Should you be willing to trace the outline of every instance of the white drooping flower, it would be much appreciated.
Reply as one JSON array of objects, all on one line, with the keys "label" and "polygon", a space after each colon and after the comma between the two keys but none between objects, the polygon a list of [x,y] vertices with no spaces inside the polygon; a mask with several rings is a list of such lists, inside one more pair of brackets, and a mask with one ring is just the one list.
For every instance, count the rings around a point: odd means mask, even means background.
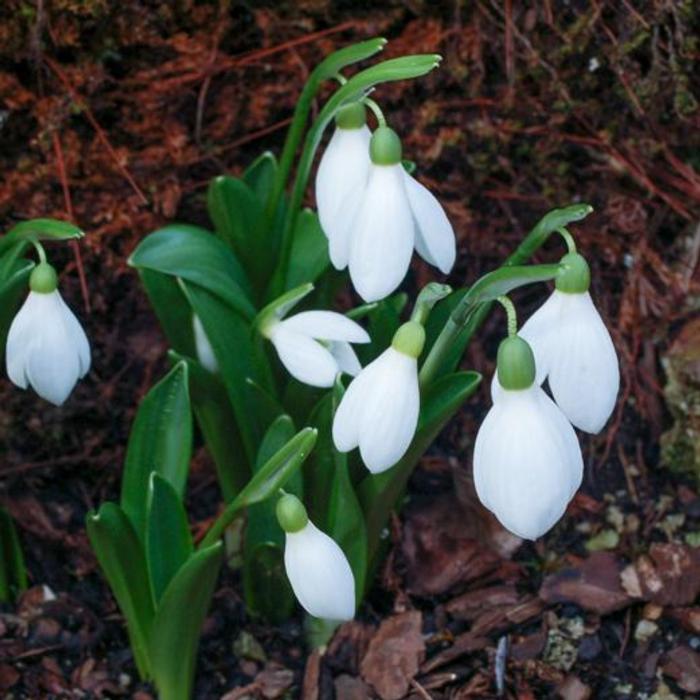
[{"label": "white drooping flower", "polygon": [[333,441],[339,452],[347,452],[359,446],[361,458],[368,469],[373,473],[379,473],[388,469],[398,462],[408,449],[416,430],[420,407],[417,361],[423,346],[425,336],[422,326],[414,321],[405,324],[397,331],[390,347],[362,370],[349,386],[342,399],[335,414],[332,429]]},{"label": "white drooping flower", "polygon": [[40,263],[34,270],[30,278],[30,293],[13,320],[8,333],[6,349],[6,367],[9,378],[14,384],[23,389],[31,386],[39,396],[59,407],[63,404],[79,379],[85,376],[90,367],[91,355],[88,340],[79,322],[63,300],[57,288],[56,273],[48,263]]},{"label": "white drooping flower", "polygon": [[338,270],[348,266],[353,286],[366,302],[381,300],[397,288],[407,273],[414,248],[429,263],[448,273],[454,264],[456,253],[455,236],[451,225],[440,203],[426,188],[405,171],[401,162],[401,144],[395,132],[387,127],[380,127],[373,134],[370,143],[371,162],[365,184],[348,193],[329,227],[330,255],[333,264]]},{"label": "white drooping flower", "polygon": [[[564,257],[562,263],[571,265],[570,272],[557,279],[557,288],[546,301],[521,328],[520,335],[532,346],[537,366],[537,381],[540,385],[546,378],[556,403],[574,426],[588,433],[598,433],[608,420],[615,406],[620,384],[618,358],[610,335],[588,292],[587,266],[580,256],[574,253]],[[582,275],[582,265],[586,272],[578,285],[573,278],[575,274]],[[584,291],[563,291],[563,289],[580,290]]]},{"label": "white drooping flower", "polygon": [[193,332],[197,357],[200,364],[211,373],[219,373],[219,366],[214,351],[200,319],[196,314],[193,314]]},{"label": "white drooping flower", "polygon": [[493,405],[479,429],[474,450],[474,481],[478,497],[508,530],[521,537],[533,540],[544,534],[561,518],[582,480],[583,464],[581,452],[574,430],[566,417],[535,381],[535,368],[532,352],[522,338],[512,337],[503,342],[501,348],[509,342],[510,357],[499,348],[499,383]]},{"label": "white drooping flower", "polygon": [[294,496],[287,494],[280,499],[277,508],[278,521],[286,533],[284,556],[285,569],[296,598],[307,612],[317,618],[338,621],[351,620],[355,615],[355,582],[353,573],[345,555],[337,543],[330,537],[318,529],[308,518],[301,502]]},{"label": "white drooping flower", "polygon": [[[338,211],[343,202],[356,191],[361,190],[365,185],[370,165],[369,149],[371,133],[366,124],[365,106],[361,103],[353,103],[341,109],[336,118],[336,128],[321,159],[315,181],[315,191],[319,218],[322,229],[330,241],[338,225]],[[334,250],[332,243],[329,247]]]},{"label": "white drooping flower", "polygon": [[328,387],[332,386],[338,373],[343,372],[354,376],[360,372],[361,366],[350,343],[366,343],[370,341],[369,335],[360,325],[340,313],[328,311],[305,311],[290,317],[270,323],[264,333],[272,342],[282,363],[291,375],[303,383],[318,387]]}]

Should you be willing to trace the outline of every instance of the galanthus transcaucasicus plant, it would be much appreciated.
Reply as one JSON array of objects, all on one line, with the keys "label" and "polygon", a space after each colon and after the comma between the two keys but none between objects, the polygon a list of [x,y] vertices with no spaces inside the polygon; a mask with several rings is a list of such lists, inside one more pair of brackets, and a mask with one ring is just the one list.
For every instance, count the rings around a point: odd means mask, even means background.
[{"label": "galanthus transcaucasicus plant", "polygon": [[[439,277],[452,271],[458,246],[446,211],[405,160],[400,137],[369,93],[392,81],[421,78],[439,65],[438,55],[396,57],[353,72],[353,67],[380,52],[386,41],[374,39],[336,51],[314,68],[299,98],[280,158],[265,152],[238,177],[222,174],[209,184],[207,202],[213,230],[175,222],[145,237],[130,257],[170,343],[172,369],[141,401],[129,438],[119,503],[106,503],[88,517],[88,535],[123,614],[140,675],[154,682],[163,700],[190,698],[199,635],[223,560],[239,568],[248,612],[279,622],[293,613],[296,599],[309,615],[309,640],[322,644],[338,623],[353,617],[381,562],[390,514],[400,508],[411,472],[439,433],[480,384],[480,374],[458,369],[466,347],[496,301],[508,311],[508,334],[499,347],[490,409],[476,436],[473,464],[477,495],[507,529],[524,538],[539,538],[561,518],[583,477],[583,460],[574,428],[598,433],[613,410],[620,381],[614,347],[589,294],[590,272],[568,228],[593,211],[587,204],[574,204],[546,213],[502,266],[462,289],[453,290],[440,278],[415,293],[409,271],[414,249]],[[59,298],[54,279],[40,263],[30,294],[55,295],[38,310],[32,296],[16,319],[8,344],[8,370],[13,380],[60,404],[89,366],[89,348],[80,327]],[[196,426],[216,467],[223,504],[210,528],[195,542],[183,503]],[[553,296],[519,329],[509,293],[525,284],[555,281]],[[531,265],[528,261],[555,232],[566,242],[569,251],[558,263]],[[317,213],[301,206],[317,154],[331,123],[336,126],[319,161],[315,182]],[[328,84],[336,86],[312,121],[311,106]],[[43,351],[50,342],[59,348],[63,375]],[[357,298],[354,309],[336,304],[346,282],[344,298]]]}]

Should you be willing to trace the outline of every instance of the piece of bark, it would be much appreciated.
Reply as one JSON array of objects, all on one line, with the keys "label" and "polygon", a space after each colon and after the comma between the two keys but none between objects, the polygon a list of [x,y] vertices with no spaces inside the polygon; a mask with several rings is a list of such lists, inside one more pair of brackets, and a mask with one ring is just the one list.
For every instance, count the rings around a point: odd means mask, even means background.
[{"label": "piece of bark", "polygon": [[665,655],[665,662],[662,667],[662,672],[675,680],[679,687],[688,692],[695,694],[700,693],[700,654],[685,646],[677,646]]},{"label": "piece of bark", "polygon": [[621,586],[620,576],[624,565],[610,552],[595,552],[579,564],[550,575],[545,578],[539,592],[540,598],[546,603],[574,603],[586,610],[603,615],[622,609],[630,605],[634,600]]},{"label": "piece of bark", "polygon": [[383,622],[370,642],[368,650],[361,664],[361,672],[363,679],[369,683],[383,700],[398,700],[407,694],[410,682],[416,674],[425,654],[425,645],[421,630],[422,626],[422,614],[418,611],[409,611],[389,618]]}]

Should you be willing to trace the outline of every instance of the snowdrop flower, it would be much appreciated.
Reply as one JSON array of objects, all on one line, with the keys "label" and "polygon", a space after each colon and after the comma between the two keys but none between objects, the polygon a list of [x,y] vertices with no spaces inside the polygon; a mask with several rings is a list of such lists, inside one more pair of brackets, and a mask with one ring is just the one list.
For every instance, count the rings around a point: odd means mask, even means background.
[{"label": "snowdrop flower", "polygon": [[197,358],[200,364],[211,373],[219,373],[219,366],[215,354],[200,318],[194,313],[192,318],[193,326],[193,333]]},{"label": "snowdrop flower", "polygon": [[46,262],[41,262],[33,271],[30,277],[30,293],[11,324],[8,335],[6,350],[6,365],[8,376],[14,384],[23,389],[31,385],[38,395],[57,406],[63,404],[80,378],[84,377],[90,368],[91,358],[89,344],[81,325],[63,300],[57,288],[57,277],[54,268]]},{"label": "snowdrop flower", "polygon": [[359,446],[362,461],[372,473],[381,473],[396,464],[405,453],[413,438],[417,425],[420,407],[417,362],[425,340],[425,332],[420,324],[412,321],[401,326],[396,333],[389,348],[363,369],[351,383],[344,395],[335,414],[332,429],[333,441],[339,452],[347,452]]},{"label": "snowdrop flower", "polygon": [[285,494],[277,503],[277,518],[286,535],[284,558],[286,572],[295,595],[304,609],[314,617],[330,620],[343,621],[353,619],[355,610],[355,583],[352,570],[342,550],[336,542],[309,521],[305,508],[296,496]]},{"label": "snowdrop flower", "polygon": [[511,336],[502,342],[498,352],[498,370],[499,388],[495,402],[478,431],[474,452],[474,481],[478,497],[485,506],[494,513],[503,526],[520,537],[533,540],[544,534],[561,518],[582,480],[583,460],[574,430],[564,415],[535,381],[535,360],[530,346],[520,336]]},{"label": "snowdrop flower", "polygon": [[345,195],[343,202],[328,225],[331,261],[338,270],[348,266],[353,286],[367,303],[384,298],[396,289],[406,275],[414,248],[429,263],[448,273],[454,264],[456,253],[454,232],[441,205],[427,189],[407,173],[401,164],[401,144],[396,132],[382,125],[373,134],[370,141],[370,165],[365,184]]},{"label": "snowdrop flower", "polygon": [[369,335],[360,325],[340,313],[328,311],[305,311],[285,319],[272,321],[263,330],[263,334],[271,340],[282,363],[290,374],[301,382],[318,387],[332,387],[338,372],[344,372],[354,376],[360,372],[361,366],[350,343],[366,343],[370,341]]},{"label": "snowdrop flower", "polygon": [[519,334],[532,346],[537,366],[537,383],[541,384],[546,378],[556,403],[574,426],[588,433],[599,433],[615,408],[620,381],[617,355],[609,333],[591,299],[589,292],[590,274],[586,261],[578,253],[570,253],[562,259],[563,270],[556,280],[556,289],[549,298],[522,327]]},{"label": "snowdrop flower", "polygon": [[336,117],[336,128],[320,162],[315,182],[315,188],[318,212],[321,227],[329,239],[335,230],[334,224],[341,204],[354,192],[364,187],[370,167],[369,149],[371,133],[366,124],[366,110],[362,103],[358,102],[347,105],[340,109]]}]

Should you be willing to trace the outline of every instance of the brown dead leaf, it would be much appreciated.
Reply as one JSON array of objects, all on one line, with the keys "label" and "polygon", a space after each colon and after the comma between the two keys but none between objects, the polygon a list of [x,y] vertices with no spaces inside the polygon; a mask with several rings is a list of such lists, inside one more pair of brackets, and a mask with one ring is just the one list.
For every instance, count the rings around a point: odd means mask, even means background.
[{"label": "brown dead leaf", "polygon": [[368,686],[359,678],[344,674],[337,677],[334,681],[336,700],[368,700],[372,695]]},{"label": "brown dead leaf", "polygon": [[587,700],[592,697],[592,692],[591,688],[580,680],[577,676],[569,675],[564,680],[557,688],[557,694],[564,700]]},{"label": "brown dead leaf", "polygon": [[700,607],[682,607],[678,608],[673,608],[668,611],[669,615],[679,621],[682,627],[688,631],[696,634],[700,634]]},{"label": "brown dead leaf", "polygon": [[595,552],[578,564],[546,577],[540,589],[540,598],[547,603],[574,603],[587,610],[601,614],[606,614],[625,608],[633,602],[633,598],[624,591],[619,580],[623,565],[612,552]]},{"label": "brown dead leaf", "polygon": [[20,673],[14,668],[8,664],[2,663],[0,666],[0,690],[8,690],[17,683],[20,678]]},{"label": "brown dead leaf", "polygon": [[665,655],[665,662],[662,668],[662,672],[674,679],[683,690],[695,694],[700,693],[700,654],[684,646],[677,646]]},{"label": "brown dead leaf", "polygon": [[376,691],[383,700],[397,700],[407,693],[410,682],[416,674],[425,653],[425,646],[421,630],[423,617],[419,611],[409,611],[385,620],[381,625],[371,641],[367,653],[361,663],[361,675]]}]

